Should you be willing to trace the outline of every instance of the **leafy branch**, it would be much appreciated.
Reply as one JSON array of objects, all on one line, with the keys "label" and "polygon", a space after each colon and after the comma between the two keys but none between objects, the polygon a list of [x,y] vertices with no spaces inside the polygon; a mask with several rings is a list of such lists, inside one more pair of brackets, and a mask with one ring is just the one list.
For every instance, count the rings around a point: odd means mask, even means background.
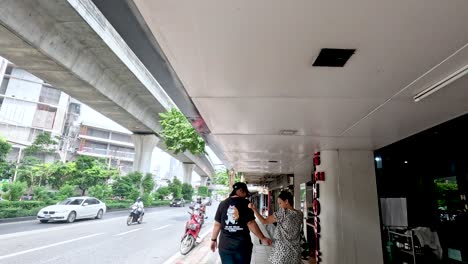
[{"label": "leafy branch", "polygon": [[162,136],[168,149],[174,151],[175,155],[181,152],[189,151],[193,154],[200,154],[205,153],[205,144],[204,140],[200,137],[196,131],[182,113],[176,109],[172,109],[164,113],[160,113],[160,121],[162,128],[161,136]]}]

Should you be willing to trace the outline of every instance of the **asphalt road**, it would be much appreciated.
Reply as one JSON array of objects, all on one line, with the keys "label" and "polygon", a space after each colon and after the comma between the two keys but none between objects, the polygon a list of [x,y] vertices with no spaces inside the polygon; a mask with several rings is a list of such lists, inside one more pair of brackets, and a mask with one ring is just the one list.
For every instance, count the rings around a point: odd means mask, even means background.
[{"label": "asphalt road", "polygon": [[[127,212],[114,212],[106,214],[102,220],[82,220],[71,224],[59,223],[52,223],[42,224],[37,221],[31,221],[12,223],[0,224],[0,264],[25,264],[29,263],[42,264],[57,264],[65,263],[69,264],[96,263],[102,264],[109,263],[150,263],[154,264],[163,263],[179,252],[180,239],[184,231],[185,223],[189,217],[187,206],[182,208],[173,208],[167,207],[150,209],[146,210],[144,221],[141,225],[126,226]],[[211,231],[215,212],[217,205],[207,206],[208,218],[200,233],[202,235]]]}]

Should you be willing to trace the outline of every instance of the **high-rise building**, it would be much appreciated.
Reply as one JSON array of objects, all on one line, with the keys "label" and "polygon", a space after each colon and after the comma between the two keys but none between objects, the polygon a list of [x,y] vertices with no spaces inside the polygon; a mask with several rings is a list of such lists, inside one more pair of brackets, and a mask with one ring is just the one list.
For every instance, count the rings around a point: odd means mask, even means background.
[{"label": "high-rise building", "polygon": [[[61,136],[63,131],[65,118],[70,97],[66,94],[54,88],[49,84],[26,71],[16,67],[5,59],[0,57],[0,135],[7,139],[14,146],[8,158],[10,160],[17,160],[20,155],[21,150],[30,145],[35,140],[36,136],[42,133],[48,133],[52,136]],[[58,151],[56,155],[46,155],[42,157],[45,161],[52,161],[58,158]]]}]

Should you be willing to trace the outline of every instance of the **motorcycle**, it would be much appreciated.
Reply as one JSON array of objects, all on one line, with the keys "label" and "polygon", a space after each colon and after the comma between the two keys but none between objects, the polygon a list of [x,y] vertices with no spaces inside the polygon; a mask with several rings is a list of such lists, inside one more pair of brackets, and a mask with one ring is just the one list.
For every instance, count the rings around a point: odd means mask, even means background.
[{"label": "motorcycle", "polygon": [[190,219],[186,222],[185,231],[185,232],[181,239],[180,252],[183,255],[185,255],[195,246],[196,240],[201,229],[201,226],[200,219],[203,219],[204,217],[200,218],[200,215],[194,213],[194,208],[190,207],[191,210],[192,208],[192,212],[188,212],[190,215]]},{"label": "motorcycle", "polygon": [[128,226],[134,223],[136,223],[141,224],[143,219],[144,212],[139,213],[138,209],[140,209],[136,206],[132,206],[130,210],[130,213],[127,219],[127,224]]}]

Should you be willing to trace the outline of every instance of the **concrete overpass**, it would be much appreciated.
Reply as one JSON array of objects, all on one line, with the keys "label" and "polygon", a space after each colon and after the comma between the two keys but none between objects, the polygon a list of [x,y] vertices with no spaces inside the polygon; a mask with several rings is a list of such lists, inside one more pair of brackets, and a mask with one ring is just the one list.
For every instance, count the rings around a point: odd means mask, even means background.
[{"label": "concrete overpass", "polygon": [[[158,113],[177,106],[158,82],[91,1],[72,0],[68,1],[50,0],[38,1],[16,0],[1,0],[0,5],[0,55],[50,83],[73,97],[90,106],[134,133],[135,155],[134,170],[149,172],[152,151],[155,146],[164,146],[157,134],[161,130]],[[193,167],[202,176],[211,176],[215,171],[206,157],[202,155],[195,156],[187,153],[175,156],[184,163],[186,174],[185,181],[189,181]]]}]

